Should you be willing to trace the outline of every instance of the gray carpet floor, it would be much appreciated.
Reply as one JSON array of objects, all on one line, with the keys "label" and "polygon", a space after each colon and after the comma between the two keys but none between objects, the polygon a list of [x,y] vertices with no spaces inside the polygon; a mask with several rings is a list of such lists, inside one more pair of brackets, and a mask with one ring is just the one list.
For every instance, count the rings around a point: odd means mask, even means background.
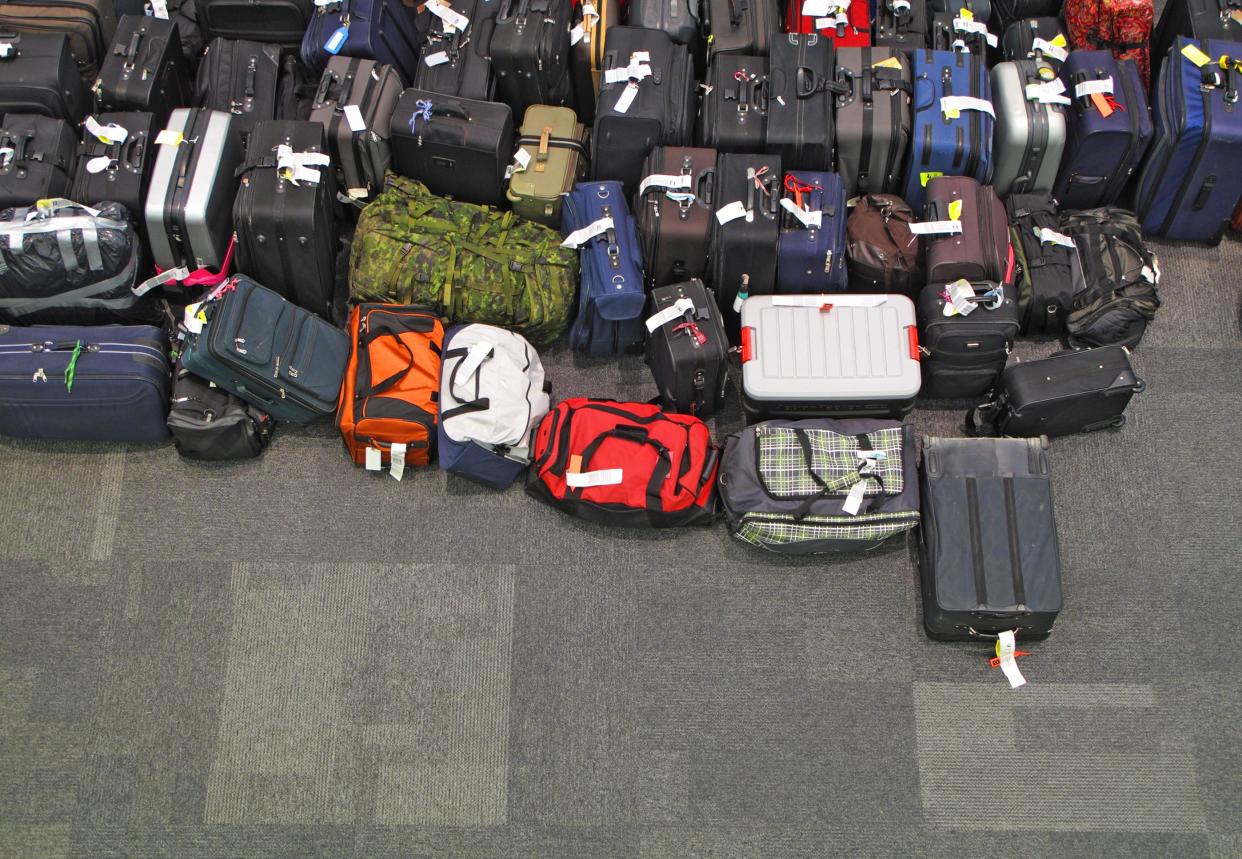
[{"label": "gray carpet floor", "polygon": [[[1124,430],[1056,440],[1050,453],[1065,572],[1065,608],[1053,636],[1021,661],[1030,685],[1014,692],[986,662],[986,646],[932,643],[923,636],[910,542],[841,561],[775,559],[732,541],[722,528],[653,534],[604,529],[572,520],[527,498],[519,487],[497,494],[429,468],[398,482],[354,469],[330,423],[281,431],[261,460],[215,467],[182,462],[173,449],[0,441],[0,848],[4,856],[438,856],[484,857],[1119,856],[1242,856],[1242,687],[1238,668],[1242,487],[1237,418],[1242,412],[1242,243],[1231,239],[1218,248],[1160,245],[1165,306],[1134,359],[1150,388],[1134,402]],[[556,393],[646,400],[655,393],[641,360],[587,361],[559,347],[546,355]],[[911,420],[924,433],[956,434],[962,403],[923,403]],[[714,422],[722,435],[741,426],[736,406]],[[1054,345],[1025,343],[1023,357],[1051,352]]]}]

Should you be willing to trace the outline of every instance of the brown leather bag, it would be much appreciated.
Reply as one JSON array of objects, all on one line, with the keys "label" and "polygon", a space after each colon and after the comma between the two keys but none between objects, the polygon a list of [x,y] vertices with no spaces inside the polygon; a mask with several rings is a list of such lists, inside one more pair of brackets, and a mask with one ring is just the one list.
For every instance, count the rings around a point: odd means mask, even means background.
[{"label": "brown leather bag", "polygon": [[847,221],[847,242],[849,291],[863,293],[902,293],[914,299],[926,283],[922,263],[922,243],[919,237],[911,232],[909,225],[917,220],[911,208],[898,195],[868,194],[858,199]]}]

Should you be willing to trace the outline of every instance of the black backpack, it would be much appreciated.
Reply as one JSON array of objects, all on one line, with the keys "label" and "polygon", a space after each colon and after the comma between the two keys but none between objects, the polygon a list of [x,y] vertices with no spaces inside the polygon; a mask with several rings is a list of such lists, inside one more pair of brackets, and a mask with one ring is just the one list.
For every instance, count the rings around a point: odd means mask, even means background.
[{"label": "black backpack", "polygon": [[1077,250],[1071,238],[1068,245],[1061,243],[1068,239],[1062,233],[1056,205],[1049,195],[1042,194],[1016,194],[1009,197],[1006,204],[1015,259],[1014,283],[1017,289],[1018,311],[1022,335],[1064,334],[1075,296],[1085,288]]}]

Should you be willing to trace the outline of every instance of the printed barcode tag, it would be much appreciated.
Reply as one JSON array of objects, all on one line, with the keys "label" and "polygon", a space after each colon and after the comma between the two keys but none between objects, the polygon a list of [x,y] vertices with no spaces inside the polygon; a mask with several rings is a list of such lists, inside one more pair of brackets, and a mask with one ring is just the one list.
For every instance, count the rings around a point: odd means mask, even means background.
[{"label": "printed barcode tag", "polygon": [[157,145],[164,145],[177,146],[185,141],[183,134],[179,131],[171,129],[162,129],[154,140]]},{"label": "printed barcode tag", "polygon": [[334,31],[329,37],[324,46],[324,50],[333,55],[337,55],[344,46],[347,40],[349,31],[347,26],[341,26]]},{"label": "printed barcode tag", "polygon": [[186,306],[183,316],[182,324],[188,333],[193,334],[197,334],[201,333],[205,321],[200,317],[200,313],[202,306],[202,302],[198,302]]},{"label": "printed barcode tag", "polygon": [[354,132],[362,132],[367,130],[366,123],[361,113],[359,105],[348,105],[343,108],[343,114],[351,131]]},{"label": "printed barcode tag", "polygon": [[382,471],[382,451],[378,448],[367,446],[365,456],[365,468],[369,471]]},{"label": "printed barcode tag", "polygon": [[571,488],[591,487],[620,484],[623,480],[623,469],[616,468],[585,472],[570,472],[565,475],[566,485]]},{"label": "printed barcode tag", "polygon": [[569,248],[578,248],[588,240],[604,233],[614,227],[613,219],[609,217],[604,217],[586,226],[572,232],[562,241],[561,246]]},{"label": "printed barcode tag", "polygon": [[938,234],[953,235],[961,234],[963,230],[962,222],[958,220],[942,220],[936,221],[913,223],[908,225],[910,233],[916,235]]},{"label": "printed barcode tag", "polygon": [[393,443],[390,448],[390,475],[398,481],[401,481],[405,470],[405,462],[407,447],[406,443]]},{"label": "printed barcode tag", "polygon": [[180,267],[167,270],[136,285],[132,289],[133,295],[140,296],[145,294],[157,286],[176,281],[183,280],[188,277],[190,273],[188,267]]},{"label": "printed barcode tag", "polygon": [[1045,40],[1041,38],[1034,38],[1032,45],[1032,52],[1037,52],[1062,62],[1068,58],[1068,51],[1064,48]]},{"label": "printed barcode tag", "polygon": [[639,188],[640,196],[644,194],[652,187],[658,187],[672,190],[689,189],[692,185],[692,177],[687,174],[652,174],[641,180]]},{"label": "printed barcode tag", "polygon": [[721,225],[725,225],[732,221],[746,216],[746,209],[743,201],[734,201],[717,210],[715,214],[716,218]]},{"label": "printed barcode tag", "polygon": [[865,497],[866,485],[867,480],[863,479],[853,484],[842,506],[842,511],[846,514],[852,516],[857,515]]},{"label": "printed barcode tag", "polygon": [[1051,243],[1057,245],[1074,248],[1075,244],[1071,237],[1048,228],[1035,228],[1035,233],[1041,243]]},{"label": "printed barcode tag", "polygon": [[688,298],[680,298],[672,305],[660,311],[648,318],[645,322],[648,332],[652,333],[657,329],[671,321],[684,318],[685,313],[694,310],[694,305],[692,300]]},{"label": "printed barcode tag", "polygon": [[426,5],[429,12],[442,20],[446,31],[457,30],[465,32],[470,22],[468,18],[454,10],[443,0],[433,0]]},{"label": "printed barcode tag", "polygon": [[1104,79],[1084,81],[1076,85],[1074,91],[1075,97],[1081,97],[1088,96],[1095,93],[1104,94],[1113,94],[1114,88],[1113,78],[1109,77]]},{"label": "printed barcode tag", "polygon": [[618,98],[615,104],[614,109],[616,113],[622,114],[626,113],[636,98],[638,91],[638,84],[631,82],[624,89]]},{"label": "printed barcode tag", "polygon": [[111,123],[103,126],[94,116],[88,116],[84,123],[85,128],[100,141],[106,144],[114,144],[123,143],[128,137],[128,130],[121,126]]},{"label": "printed barcode tag", "polygon": [[108,156],[99,156],[90,159],[86,165],[87,172],[91,174],[96,174],[105,170],[116,160]]},{"label": "printed barcode tag", "polygon": [[151,15],[158,19],[167,20],[169,16],[166,0],[150,0]]},{"label": "printed barcode tag", "polygon": [[947,286],[947,300],[943,313],[946,316],[962,315],[967,316],[977,308],[978,304],[972,300],[975,296],[975,291],[970,282],[960,278]]},{"label": "printed barcode tag", "polygon": [[1065,84],[1058,78],[1048,82],[1027,84],[1025,88],[1025,95],[1027,100],[1045,104],[1057,104],[1068,105],[1072,103],[1070,99],[1064,95]]},{"label": "printed barcode tag", "polygon": [[1000,660],[1000,666],[1004,674],[1010,683],[1012,689],[1016,689],[1026,684],[1026,680],[1021,673],[1016,661],[1015,653],[1016,649],[1016,636],[1014,631],[1003,631],[998,634],[998,639],[995,652]]},{"label": "printed barcode tag", "polygon": [[984,112],[995,119],[995,111],[991,102],[985,99],[967,96],[946,96],[941,98],[940,103],[941,109],[946,118],[952,119],[957,118],[962,110],[972,110]]},{"label": "printed barcode tag", "polygon": [[584,35],[584,27],[582,23],[580,23],[570,29],[570,42],[571,46],[575,45],[583,39]]},{"label": "printed barcode tag", "polygon": [[785,197],[780,200],[780,205],[801,223],[803,227],[810,229],[817,229],[822,227],[822,211],[819,210],[809,211],[798,206],[792,199]]},{"label": "printed barcode tag", "polygon": [[424,59],[425,64],[429,67],[433,67],[450,62],[446,52],[441,51],[426,55]]},{"label": "printed barcode tag", "polygon": [[630,62],[631,66],[640,63],[649,63],[651,58],[649,51],[637,51],[630,54]]}]

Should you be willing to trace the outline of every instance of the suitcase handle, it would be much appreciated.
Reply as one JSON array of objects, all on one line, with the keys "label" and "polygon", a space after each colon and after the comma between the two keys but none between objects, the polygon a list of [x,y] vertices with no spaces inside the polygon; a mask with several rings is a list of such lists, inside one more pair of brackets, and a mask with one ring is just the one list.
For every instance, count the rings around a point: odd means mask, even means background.
[{"label": "suitcase handle", "polygon": [[837,82],[841,87],[836,97],[836,107],[839,108],[845,107],[853,101],[857,78],[853,71],[847,68],[839,67],[837,70]]},{"label": "suitcase handle", "polygon": [[432,115],[438,115],[459,118],[467,121],[471,121],[471,116],[467,109],[459,103],[455,102],[443,102],[433,105],[432,110]]},{"label": "suitcase handle", "polygon": [[704,169],[698,179],[696,187],[696,198],[709,207],[713,202],[715,186],[715,166]]},{"label": "suitcase handle", "polygon": [[132,70],[135,66],[142,35],[142,31],[135,31],[128,46],[128,47],[119,52],[127,61],[122,65],[126,71]]}]

